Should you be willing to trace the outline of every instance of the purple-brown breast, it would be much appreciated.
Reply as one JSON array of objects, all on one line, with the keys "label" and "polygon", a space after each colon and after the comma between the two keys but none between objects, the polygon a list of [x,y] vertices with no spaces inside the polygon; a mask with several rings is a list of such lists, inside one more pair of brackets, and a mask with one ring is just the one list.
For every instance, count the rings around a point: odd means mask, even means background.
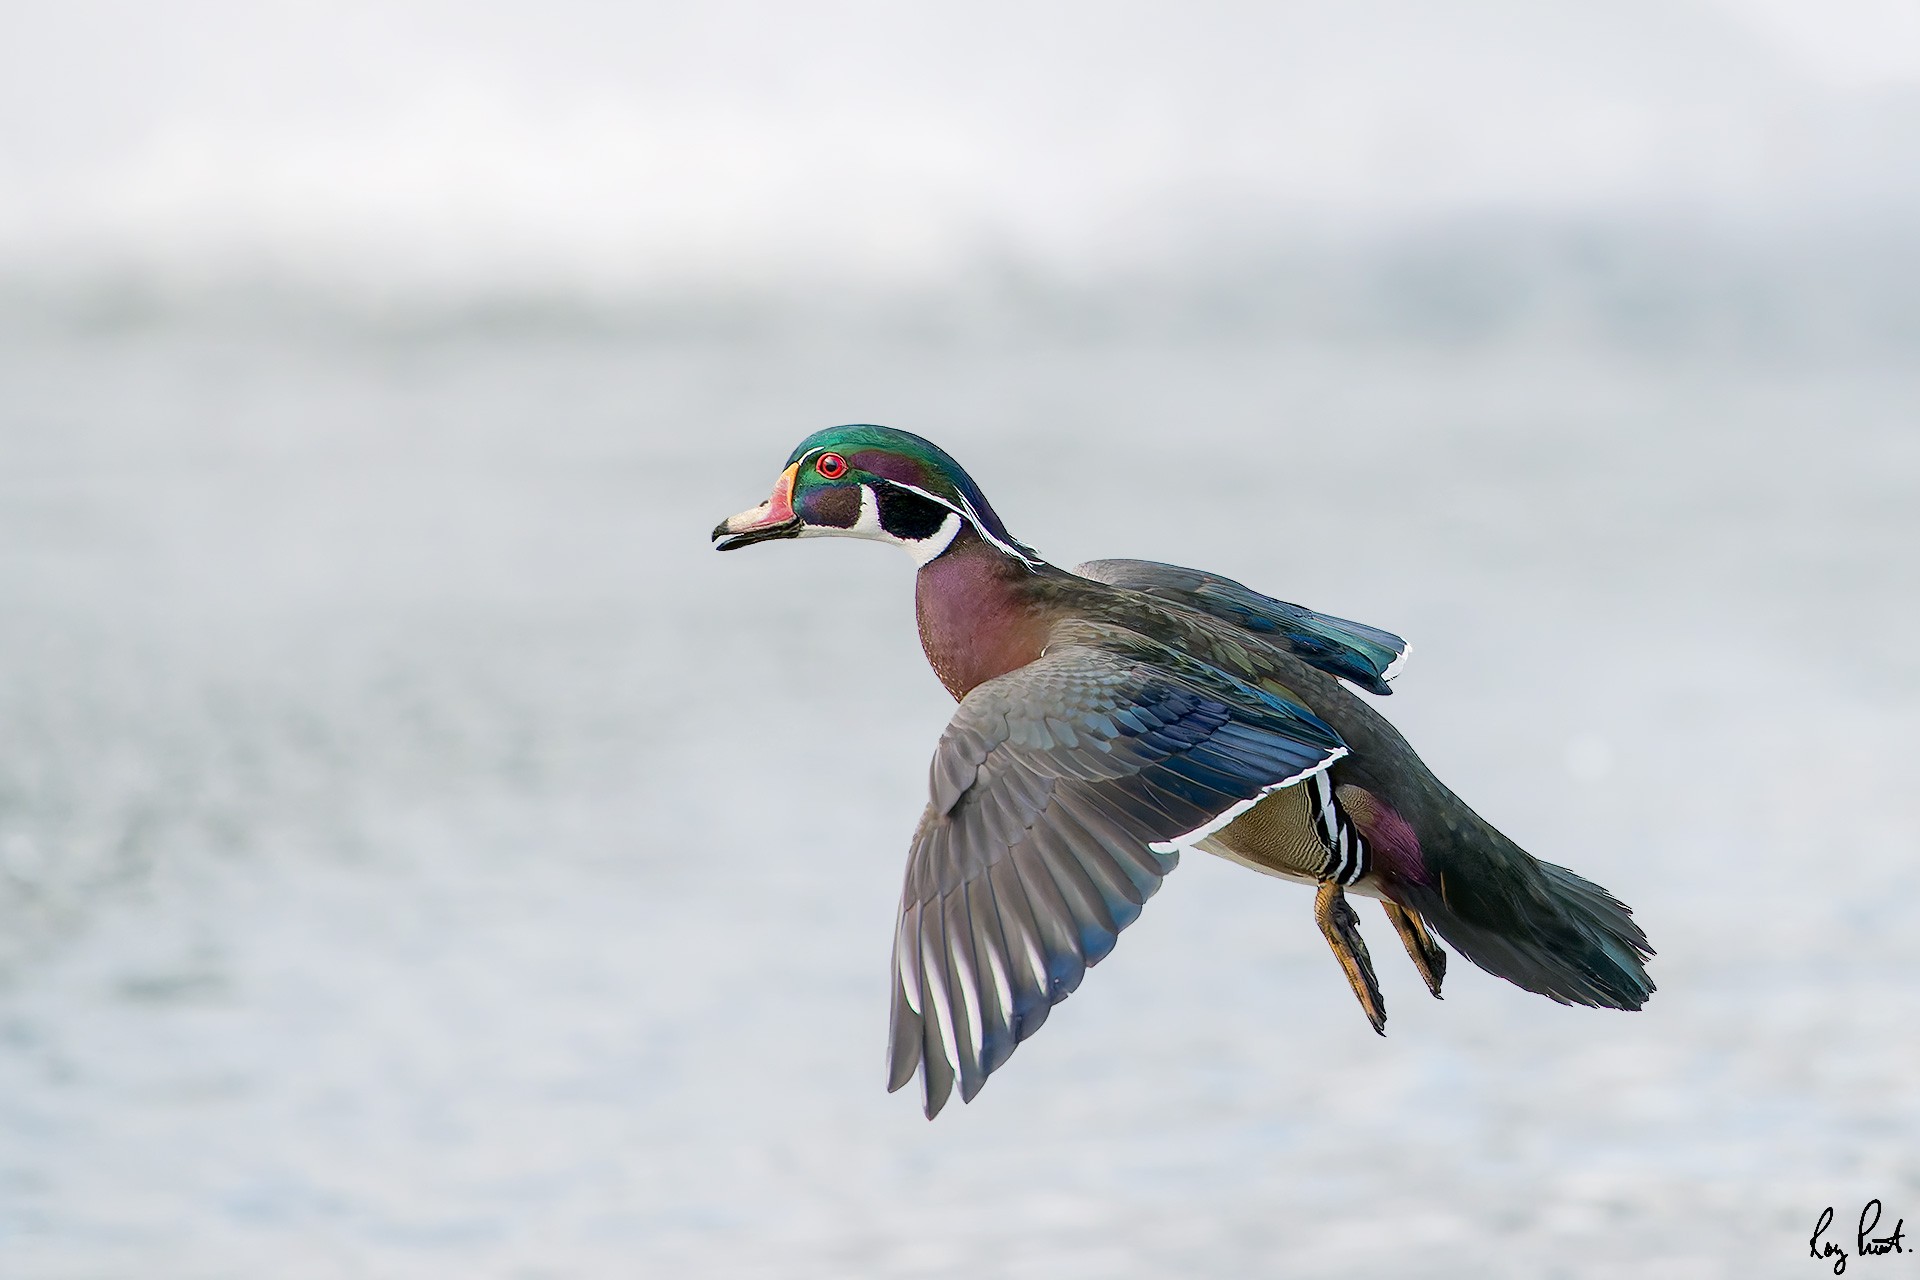
[{"label": "purple-brown breast", "polygon": [[920,569],[916,585],[916,611],[923,650],[937,677],[957,701],[977,685],[1037,660],[1048,641],[1048,622],[1030,589],[1030,572],[982,541],[969,529],[964,529],[951,549]]}]

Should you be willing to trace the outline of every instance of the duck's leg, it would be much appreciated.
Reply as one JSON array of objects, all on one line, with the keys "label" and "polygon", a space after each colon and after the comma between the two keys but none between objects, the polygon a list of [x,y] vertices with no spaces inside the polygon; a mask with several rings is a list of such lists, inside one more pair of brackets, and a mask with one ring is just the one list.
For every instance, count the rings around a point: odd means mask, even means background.
[{"label": "duck's leg", "polygon": [[1375,1031],[1383,1036],[1386,1018],[1383,1000],[1365,943],[1359,932],[1357,915],[1345,898],[1342,885],[1329,879],[1319,884],[1315,904],[1315,919],[1347,978],[1354,993]]},{"label": "duck's leg", "polygon": [[1409,955],[1435,999],[1441,998],[1441,989],[1446,967],[1446,953],[1432,938],[1418,914],[1394,902],[1382,899],[1383,907],[1398,932]]}]

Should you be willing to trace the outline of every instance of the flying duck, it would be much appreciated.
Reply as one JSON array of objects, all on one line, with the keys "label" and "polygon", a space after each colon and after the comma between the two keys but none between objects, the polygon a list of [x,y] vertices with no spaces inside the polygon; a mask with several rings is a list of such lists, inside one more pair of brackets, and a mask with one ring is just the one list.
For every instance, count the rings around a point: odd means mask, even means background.
[{"label": "flying duck", "polygon": [[1384,1035],[1385,1006],[1349,894],[1378,899],[1430,992],[1439,998],[1447,958],[1434,933],[1482,969],[1563,1004],[1638,1010],[1655,989],[1643,965],[1654,953],[1623,902],[1570,870],[1531,857],[1457,798],[1357,690],[1385,696],[1409,648],[1397,635],[1270,598],[1225,577],[1145,560],[1095,560],[1066,572],[1011,535],[974,481],[946,452],[919,436],[878,425],[843,425],[812,434],[793,451],[767,502],[724,520],[711,534],[721,551],[787,538],[844,536],[895,543],[917,564],[916,611],[924,655],[959,707],[934,749],[929,802],[912,840],[894,938],[889,1090],[920,1076],[929,1120],[945,1105],[956,1081],[967,1102],[1114,945],[1190,846],[1315,889],[1314,917],[1371,1025]]}]

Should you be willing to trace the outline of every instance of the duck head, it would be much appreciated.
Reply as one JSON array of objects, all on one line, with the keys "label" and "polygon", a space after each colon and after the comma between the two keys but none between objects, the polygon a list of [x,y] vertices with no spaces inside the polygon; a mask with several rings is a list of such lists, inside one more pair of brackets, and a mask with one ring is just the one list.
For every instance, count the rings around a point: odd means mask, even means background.
[{"label": "duck head", "polygon": [[796,446],[766,503],[723,520],[711,533],[718,550],[732,550],[766,541],[800,537],[845,536],[892,543],[903,548],[920,565],[925,565],[952,547],[964,528],[1028,566],[1039,563],[1037,555],[1012,538],[968,474],[938,446],[911,433],[881,426],[861,424],[832,427],[812,434]]}]

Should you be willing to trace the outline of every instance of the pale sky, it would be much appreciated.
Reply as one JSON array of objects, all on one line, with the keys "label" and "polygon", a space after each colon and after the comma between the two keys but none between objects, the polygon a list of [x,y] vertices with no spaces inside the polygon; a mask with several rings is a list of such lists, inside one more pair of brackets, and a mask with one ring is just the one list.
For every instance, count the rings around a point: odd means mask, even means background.
[{"label": "pale sky", "polygon": [[1369,227],[1479,211],[1680,217],[1768,225],[1920,210],[1920,0],[1635,0],[1570,5],[1542,0],[1373,0],[1344,4],[661,5],[640,0],[550,0],[537,4],[324,0],[75,1],[33,7],[14,1],[0,26],[0,264],[41,269],[119,263],[190,272],[236,269],[322,276],[346,268],[433,279],[750,280],[808,269],[939,276],[986,249],[1087,271],[1289,226]]}]

